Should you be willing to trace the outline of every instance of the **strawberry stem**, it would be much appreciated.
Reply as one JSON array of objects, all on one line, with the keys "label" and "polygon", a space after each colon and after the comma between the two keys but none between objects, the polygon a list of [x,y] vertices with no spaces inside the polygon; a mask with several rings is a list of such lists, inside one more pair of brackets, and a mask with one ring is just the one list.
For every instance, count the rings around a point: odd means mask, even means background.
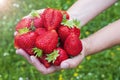
[{"label": "strawberry stem", "polygon": [[59,50],[54,50],[52,53],[48,54],[46,60],[49,62],[55,63],[54,62],[57,58],[59,56],[58,52],[59,54]]},{"label": "strawberry stem", "polygon": [[41,57],[42,55],[42,50],[35,47],[34,49],[33,47],[33,51],[36,57]]}]

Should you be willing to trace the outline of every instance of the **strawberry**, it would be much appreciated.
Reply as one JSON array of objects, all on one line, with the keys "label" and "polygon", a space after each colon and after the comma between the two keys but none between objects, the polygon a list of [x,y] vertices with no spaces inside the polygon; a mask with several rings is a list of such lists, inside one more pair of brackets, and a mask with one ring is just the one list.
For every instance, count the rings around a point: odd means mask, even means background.
[{"label": "strawberry", "polygon": [[44,54],[42,57],[38,57],[38,60],[47,68],[49,68],[51,65],[51,63],[46,60],[46,56]]},{"label": "strawberry", "polygon": [[76,27],[72,27],[74,28],[71,28],[70,33],[75,33],[79,38],[80,34],[80,29]]},{"label": "strawberry", "polygon": [[75,27],[71,28],[67,26],[60,26],[60,28],[58,30],[58,34],[63,44],[64,44],[64,42],[69,35],[71,33],[75,33],[79,38],[80,34],[80,29]]},{"label": "strawberry", "polygon": [[72,33],[76,34],[79,38],[80,34],[80,29],[78,27],[80,26],[80,22],[77,20],[67,20],[66,17],[63,17],[63,20],[61,24],[63,25],[61,26],[60,26],[58,30],[58,34],[62,42],[64,43],[64,42],[71,32]]},{"label": "strawberry", "polygon": [[30,55],[34,55],[33,48],[28,48],[24,49],[26,53]]},{"label": "strawberry", "polygon": [[16,31],[20,32],[18,31],[21,29],[26,28],[30,28],[31,27],[32,19],[33,18],[27,17],[25,18],[24,18],[18,22],[18,24],[16,26]]},{"label": "strawberry", "polygon": [[57,29],[60,25],[60,24],[62,21],[63,16],[61,12],[58,10],[53,9],[49,8],[45,9],[45,10],[42,15],[44,23],[44,27],[48,30],[50,30]]},{"label": "strawberry", "polygon": [[28,33],[20,34],[16,35],[15,38],[15,43],[17,46],[18,47],[23,49],[27,49],[32,48],[35,46],[35,41],[37,37],[36,33],[34,32],[26,32]]},{"label": "strawberry", "polygon": [[44,51],[44,52],[49,54],[50,53],[57,47],[58,41],[58,35],[56,31],[54,30],[49,30],[51,31],[47,31],[44,35],[40,36],[38,36],[35,43],[36,47]]},{"label": "strawberry", "polygon": [[44,35],[47,31],[46,30],[45,28],[37,28],[35,31],[36,34],[40,36]]},{"label": "strawberry", "polygon": [[40,18],[36,17],[33,19],[34,26],[37,28],[39,28],[43,27],[43,21],[41,17]]},{"label": "strawberry", "polygon": [[46,56],[45,52],[44,54],[42,50],[35,47],[34,49],[33,47],[33,50],[34,54],[43,65],[47,68],[49,68],[51,65],[51,63],[46,60]]},{"label": "strawberry", "polygon": [[48,62],[52,62],[54,64],[52,65],[58,66],[62,63],[61,62],[67,59],[68,59],[68,55],[67,55],[66,51],[59,47],[58,48],[54,50],[51,54],[48,54],[46,60],[48,60]]},{"label": "strawberry", "polygon": [[64,45],[64,48],[69,55],[71,56],[75,56],[79,54],[82,50],[82,44],[79,38],[76,34],[72,33],[66,38]]},{"label": "strawberry", "polygon": [[62,42],[64,42],[67,37],[70,33],[70,28],[66,26],[60,26],[60,28],[58,30],[58,34]]},{"label": "strawberry", "polygon": [[36,10],[33,11],[30,13],[33,19],[33,23],[35,28],[42,28],[43,26],[43,20],[41,16],[42,13],[38,13],[38,11],[34,11]]},{"label": "strawberry", "polygon": [[67,55],[66,51],[61,48],[60,48],[55,49],[59,51],[58,52],[59,56],[57,58],[54,62],[53,64],[57,66],[59,66],[61,63],[63,61],[67,59],[68,59],[68,55]]}]

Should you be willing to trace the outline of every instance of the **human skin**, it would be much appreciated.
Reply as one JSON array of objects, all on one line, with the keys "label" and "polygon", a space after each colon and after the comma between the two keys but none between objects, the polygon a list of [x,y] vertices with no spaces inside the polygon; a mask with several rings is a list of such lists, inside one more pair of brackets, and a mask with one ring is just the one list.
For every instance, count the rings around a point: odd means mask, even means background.
[{"label": "human skin", "polygon": [[[115,22],[112,22],[114,23],[107,25],[109,26],[106,26],[100,30],[88,37],[84,39],[82,39],[83,50],[82,51],[78,56],[68,59],[62,62],[60,66],[52,66],[49,68],[45,68],[43,64],[38,61],[36,57],[32,56],[29,56],[26,52],[21,49],[17,49],[16,52],[16,53],[21,55],[26,58],[29,62],[35,66],[37,70],[43,74],[47,74],[63,69],[73,68],[79,65],[84,58],[85,56],[89,55],[94,54],[108,48],[118,44],[120,44],[120,30],[119,32],[120,28],[120,20],[119,20]],[[93,1],[89,0],[79,0],[71,6],[68,10],[69,15],[70,13],[70,18],[72,19],[76,19],[80,20],[82,26],[83,26],[96,16],[101,12],[103,11],[112,5],[112,4],[116,2],[116,0],[91,0]],[[90,7],[87,7],[88,6]]]}]

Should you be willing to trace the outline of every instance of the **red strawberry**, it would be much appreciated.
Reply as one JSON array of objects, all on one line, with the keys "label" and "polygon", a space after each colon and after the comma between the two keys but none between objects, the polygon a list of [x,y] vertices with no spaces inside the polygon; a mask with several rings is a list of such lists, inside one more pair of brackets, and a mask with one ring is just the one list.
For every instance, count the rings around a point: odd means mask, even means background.
[{"label": "red strawberry", "polygon": [[41,17],[35,17],[33,20],[34,25],[36,28],[40,28],[43,27],[43,21]]},{"label": "red strawberry", "polygon": [[28,32],[20,35],[19,33],[16,37],[15,35],[15,45],[16,43],[18,47],[24,49],[26,49],[33,48],[35,44],[36,37],[37,37],[36,33],[32,32]]},{"label": "red strawberry", "polygon": [[18,24],[16,26],[16,31],[19,31],[21,29],[27,27],[25,28],[30,28],[31,27],[32,19],[33,18],[27,17],[25,18],[24,18],[18,22]]},{"label": "red strawberry", "polygon": [[44,27],[48,30],[50,30],[57,29],[60,25],[63,17],[61,12],[58,10],[53,9],[49,8],[45,9],[45,10],[42,15],[44,23]]},{"label": "red strawberry", "polygon": [[67,26],[61,26],[58,30],[58,34],[63,44],[64,44],[64,42],[69,35],[71,33],[73,33],[76,34],[79,38],[80,34],[80,29],[75,27],[71,28],[70,28]]},{"label": "red strawberry", "polygon": [[58,34],[62,42],[64,42],[66,38],[67,38],[70,33],[70,28],[66,26],[60,26],[60,28],[58,30]]},{"label": "red strawberry", "polygon": [[47,31],[46,30],[45,28],[37,28],[35,31],[36,34],[40,36],[44,35]]},{"label": "red strawberry", "polygon": [[82,44],[79,38],[76,34],[72,33],[67,37],[66,41],[65,39],[64,48],[68,54],[72,56],[76,56],[76,55],[80,54],[80,53],[82,50]]},{"label": "red strawberry", "polygon": [[75,33],[79,38],[80,34],[80,29],[76,27],[72,27],[74,28],[71,28],[70,32],[73,33]]},{"label": "red strawberry", "polygon": [[42,57],[38,57],[38,60],[47,68],[49,68],[51,65],[51,63],[46,60],[46,56],[44,54]]},{"label": "red strawberry", "polygon": [[52,65],[58,66],[62,63],[61,62],[67,59],[68,59],[68,55],[67,55],[66,51],[61,48],[59,48],[55,49],[51,54],[48,54],[46,60],[47,58],[48,62],[52,62],[54,64]]},{"label": "red strawberry", "polygon": [[25,52],[30,55],[34,55],[33,48],[27,48],[23,50],[27,51]]},{"label": "red strawberry", "polygon": [[38,36],[35,43],[37,48],[38,48],[44,51],[44,52],[49,54],[50,53],[57,47],[58,41],[58,35],[56,31],[54,30],[50,30],[52,31],[47,31],[44,35],[40,36]]},{"label": "red strawberry", "polygon": [[66,51],[61,48],[57,48],[57,49],[59,52],[58,53],[59,55],[56,59],[53,64],[57,66],[59,66],[61,63],[63,61],[69,58],[68,57],[68,56],[66,52],[64,52]]},{"label": "red strawberry", "polygon": [[41,16],[41,13],[38,13],[38,11],[32,11],[31,14],[33,18],[33,23],[36,28],[40,28],[43,27],[43,20]]}]

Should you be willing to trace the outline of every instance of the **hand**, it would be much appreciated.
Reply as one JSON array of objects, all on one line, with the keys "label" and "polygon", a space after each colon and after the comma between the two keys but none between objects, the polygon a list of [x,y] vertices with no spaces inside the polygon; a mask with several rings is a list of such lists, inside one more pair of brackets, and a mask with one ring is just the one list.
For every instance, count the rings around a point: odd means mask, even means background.
[{"label": "hand", "polygon": [[51,66],[50,68],[46,68],[35,56],[29,56],[25,51],[21,49],[17,49],[16,52],[17,54],[21,55],[28,60],[28,62],[35,66],[37,70],[43,74],[47,74],[52,73],[59,70],[64,69],[74,68],[78,66],[84,58],[85,57],[86,49],[86,45],[85,47],[86,44],[84,40],[82,40],[83,48],[82,52],[77,56],[74,57],[66,60],[61,63],[60,66]]}]

